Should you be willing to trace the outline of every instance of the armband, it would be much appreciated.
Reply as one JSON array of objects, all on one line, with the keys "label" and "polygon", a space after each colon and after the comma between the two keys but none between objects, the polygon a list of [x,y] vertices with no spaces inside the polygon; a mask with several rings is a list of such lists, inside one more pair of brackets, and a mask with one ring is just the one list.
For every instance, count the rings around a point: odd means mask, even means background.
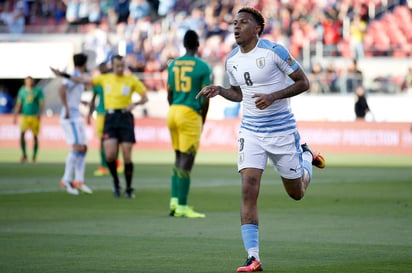
[{"label": "armband", "polygon": [[62,77],[69,79],[71,78],[70,74],[63,72],[61,74]]}]

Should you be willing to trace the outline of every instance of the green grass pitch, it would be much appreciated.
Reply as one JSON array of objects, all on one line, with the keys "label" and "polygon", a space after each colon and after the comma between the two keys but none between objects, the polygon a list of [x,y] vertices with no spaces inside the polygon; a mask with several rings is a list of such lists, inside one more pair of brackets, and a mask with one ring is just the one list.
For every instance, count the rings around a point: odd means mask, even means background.
[{"label": "green grass pitch", "polygon": [[[19,151],[4,148],[0,152],[0,272],[49,273],[83,272],[206,273],[234,272],[244,261],[246,254],[241,241],[239,218],[240,192],[240,178],[236,171],[236,155],[232,153],[212,153],[200,152],[192,176],[192,184],[189,203],[208,216],[204,219],[176,219],[168,216],[170,163],[174,160],[172,152],[134,151],[135,168],[134,184],[136,191],[136,200],[114,199],[111,194],[111,182],[109,177],[95,177],[91,174],[97,166],[97,152],[92,150],[87,158],[87,182],[95,191],[93,195],[70,196],[57,186],[63,172],[66,149],[59,151],[40,151],[38,164],[18,164]],[[314,178],[305,198],[298,202],[287,197],[279,178],[269,166],[264,174],[259,202],[261,255],[265,272],[292,273],[404,273],[412,271],[412,159],[408,157],[350,156],[327,155],[328,167],[323,170],[314,169]]]}]

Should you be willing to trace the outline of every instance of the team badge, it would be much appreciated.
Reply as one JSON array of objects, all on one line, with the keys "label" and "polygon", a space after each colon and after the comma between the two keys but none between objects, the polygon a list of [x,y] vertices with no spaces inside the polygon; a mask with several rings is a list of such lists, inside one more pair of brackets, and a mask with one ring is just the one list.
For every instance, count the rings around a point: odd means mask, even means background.
[{"label": "team badge", "polygon": [[263,57],[256,59],[256,64],[259,69],[262,69],[265,65],[265,58]]},{"label": "team badge", "polygon": [[294,58],[290,55],[289,55],[287,59],[287,62],[289,66],[293,66],[295,63],[296,62]]}]

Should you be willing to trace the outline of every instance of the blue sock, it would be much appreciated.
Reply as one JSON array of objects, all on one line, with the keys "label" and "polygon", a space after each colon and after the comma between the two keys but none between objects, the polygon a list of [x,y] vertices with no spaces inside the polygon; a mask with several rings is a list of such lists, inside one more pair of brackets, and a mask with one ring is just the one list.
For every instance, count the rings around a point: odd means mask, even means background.
[{"label": "blue sock", "polygon": [[248,252],[249,249],[254,248],[259,248],[259,228],[257,225],[251,224],[245,224],[241,226],[241,232],[244,245],[246,251]]},{"label": "blue sock", "polygon": [[[304,152],[302,156],[303,158],[303,168],[307,170],[309,175],[309,180],[312,180],[312,154],[308,152]],[[309,154],[305,157],[305,153]],[[310,154],[310,158],[309,156]]]}]

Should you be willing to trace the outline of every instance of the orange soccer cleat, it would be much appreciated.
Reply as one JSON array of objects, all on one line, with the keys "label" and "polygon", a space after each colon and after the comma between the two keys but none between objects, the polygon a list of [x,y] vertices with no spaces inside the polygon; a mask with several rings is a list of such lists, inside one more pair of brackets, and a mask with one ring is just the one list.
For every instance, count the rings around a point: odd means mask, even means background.
[{"label": "orange soccer cleat", "polygon": [[254,272],[263,271],[263,269],[261,263],[252,256],[247,259],[243,266],[239,267],[237,270],[237,272]]}]

